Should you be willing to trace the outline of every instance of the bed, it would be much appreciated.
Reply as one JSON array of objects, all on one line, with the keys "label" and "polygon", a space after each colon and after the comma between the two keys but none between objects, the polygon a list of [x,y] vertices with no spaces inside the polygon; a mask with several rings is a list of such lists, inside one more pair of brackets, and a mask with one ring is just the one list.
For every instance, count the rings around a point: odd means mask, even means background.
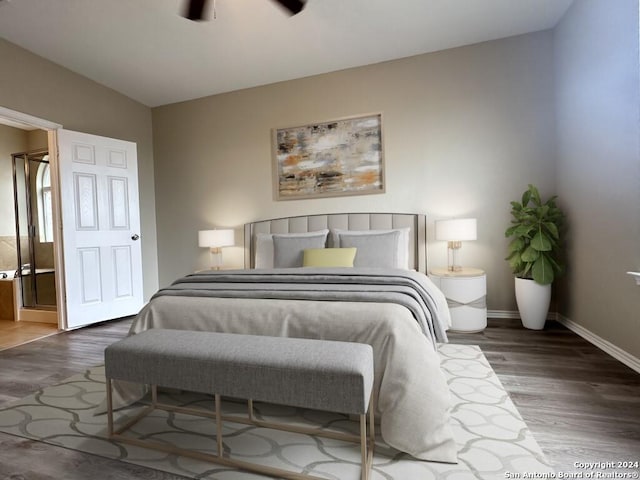
[{"label": "bed", "polygon": [[[426,276],[426,221],[422,214],[356,213],[301,216],[255,222],[245,225],[245,269],[201,272],[178,279],[170,286],[157,292],[133,321],[131,334],[154,328],[171,328],[360,342],[372,345],[374,351],[376,412],[383,438],[391,447],[423,460],[457,463],[457,451],[449,423],[449,390],[439,364],[436,344],[447,341],[446,333],[450,320],[445,298]],[[123,385],[118,391],[118,400],[126,403],[138,394]]]}]

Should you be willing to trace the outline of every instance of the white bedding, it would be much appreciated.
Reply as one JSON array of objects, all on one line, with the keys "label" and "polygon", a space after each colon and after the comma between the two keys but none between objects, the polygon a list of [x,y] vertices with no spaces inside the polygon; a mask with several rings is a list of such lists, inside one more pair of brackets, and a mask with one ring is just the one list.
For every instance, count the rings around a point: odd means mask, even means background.
[{"label": "white bedding", "polygon": [[[375,377],[374,394],[377,398],[377,417],[380,422],[382,436],[389,445],[419,459],[444,462],[457,462],[457,450],[449,423],[450,400],[448,387],[440,366],[439,357],[432,344],[425,336],[407,308],[389,303],[335,302],[299,300],[211,298],[203,297],[164,296],[155,298],[141,311],[132,324],[131,334],[154,328],[168,328],[217,331],[244,334],[255,334],[361,342],[372,345],[375,359]],[[115,404],[129,403],[139,397],[141,390],[120,384]],[[447,322],[448,311],[442,314]]]}]

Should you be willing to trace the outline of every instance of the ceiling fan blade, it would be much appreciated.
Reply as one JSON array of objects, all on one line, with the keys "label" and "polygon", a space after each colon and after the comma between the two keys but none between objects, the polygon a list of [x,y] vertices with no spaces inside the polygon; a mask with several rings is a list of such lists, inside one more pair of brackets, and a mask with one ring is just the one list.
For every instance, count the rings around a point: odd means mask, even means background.
[{"label": "ceiling fan blade", "polygon": [[274,0],[281,5],[291,13],[291,15],[295,15],[301,12],[305,6],[305,2],[301,0]]},{"label": "ceiling fan blade", "polygon": [[207,0],[189,0],[186,6],[185,11],[183,16],[188,19],[196,21],[203,20],[203,14],[204,10]]}]

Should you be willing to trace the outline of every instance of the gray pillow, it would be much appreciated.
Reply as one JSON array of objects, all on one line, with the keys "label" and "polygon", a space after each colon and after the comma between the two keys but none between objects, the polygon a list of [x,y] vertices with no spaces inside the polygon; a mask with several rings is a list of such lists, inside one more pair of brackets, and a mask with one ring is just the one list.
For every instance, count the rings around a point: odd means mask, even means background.
[{"label": "gray pillow", "polygon": [[354,234],[350,236],[348,232],[344,232],[340,234],[340,247],[355,247],[357,250],[354,262],[354,267],[362,267],[369,268],[373,267],[384,268],[398,268],[398,245],[401,233],[398,231],[389,231],[391,232],[369,235]]},{"label": "gray pillow", "polygon": [[[255,237],[255,245],[254,268],[274,268],[274,251],[273,234],[257,233]],[[322,234],[327,235],[329,231],[328,229],[317,230],[317,231],[298,233],[283,233],[278,235],[281,235],[291,237],[308,237]]]},{"label": "gray pillow", "polygon": [[404,227],[400,228],[375,230],[355,230],[331,229],[329,238],[330,240],[330,246],[340,246],[340,236],[345,234],[350,235],[374,235],[392,232],[399,231],[400,235],[398,243],[398,263],[395,267],[403,269],[410,269],[409,262],[410,227]]},{"label": "gray pillow", "polygon": [[273,234],[274,254],[274,268],[294,268],[303,266],[304,249],[320,248],[324,248],[328,231],[320,234],[311,236],[298,236],[282,234]]}]

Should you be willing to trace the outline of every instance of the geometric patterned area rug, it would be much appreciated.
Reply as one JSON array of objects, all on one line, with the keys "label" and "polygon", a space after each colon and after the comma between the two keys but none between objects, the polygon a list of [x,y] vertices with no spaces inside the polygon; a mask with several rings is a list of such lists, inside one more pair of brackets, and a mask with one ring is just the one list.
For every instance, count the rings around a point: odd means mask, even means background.
[{"label": "geometric patterned area rug", "polygon": [[[381,438],[377,437],[371,480],[452,480],[513,478],[518,475],[553,473],[552,468],[479,348],[475,346],[444,344],[439,347],[442,366],[446,374],[453,400],[452,427],[459,447],[458,464],[443,464],[416,460],[385,445]],[[198,479],[232,480],[270,478],[196,460],[106,440],[106,415],[94,415],[94,408],[105,398],[104,367],[95,367],[82,374],[76,375],[57,385],[45,388],[7,407],[0,408],[0,431],[10,434]],[[360,479],[360,451],[357,445],[329,439],[238,424],[225,423],[224,446],[236,458],[339,480]],[[211,453],[216,452],[215,421],[173,412],[157,410],[133,427],[131,433],[151,439]],[[266,404],[255,404],[256,416],[269,420],[318,425],[358,433],[357,424],[342,415]],[[161,392],[162,402],[206,408],[212,407],[212,396],[180,392]],[[134,406],[117,411],[116,423],[136,414],[141,406]],[[223,412],[240,413],[246,410],[245,404],[224,401]]]}]

